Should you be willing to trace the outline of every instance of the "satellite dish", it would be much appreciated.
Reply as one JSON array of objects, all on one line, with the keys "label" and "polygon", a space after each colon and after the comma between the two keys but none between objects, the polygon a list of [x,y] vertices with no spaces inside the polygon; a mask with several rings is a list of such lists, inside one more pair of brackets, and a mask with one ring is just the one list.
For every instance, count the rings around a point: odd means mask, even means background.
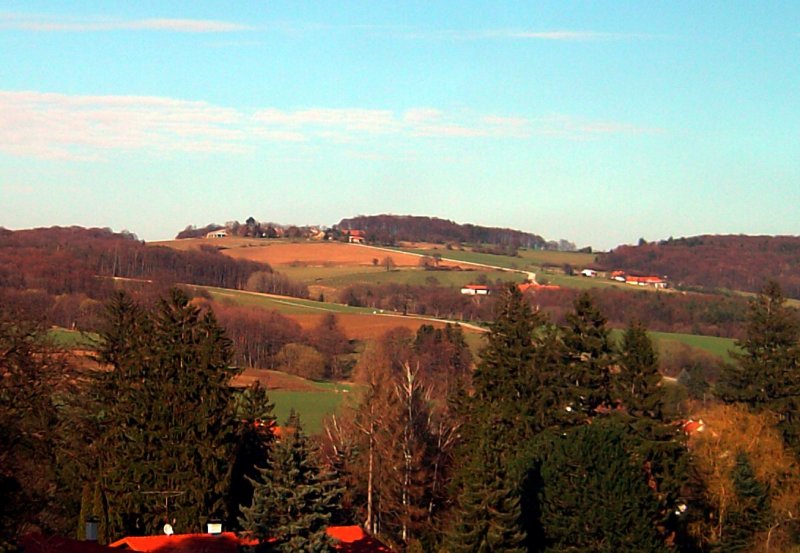
[{"label": "satellite dish", "polygon": [[164,525],[163,530],[164,534],[165,534],[169,536],[174,534],[174,531],[172,526],[168,523]]}]

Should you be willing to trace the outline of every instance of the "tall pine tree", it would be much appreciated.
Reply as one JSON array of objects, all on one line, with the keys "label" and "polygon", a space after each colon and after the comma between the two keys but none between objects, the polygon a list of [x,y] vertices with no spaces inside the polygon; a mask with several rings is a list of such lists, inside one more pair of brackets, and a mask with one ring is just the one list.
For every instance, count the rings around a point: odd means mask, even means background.
[{"label": "tall pine tree", "polygon": [[796,310],[787,306],[778,284],[770,281],[750,305],[745,339],[736,343],[743,353],[735,354],[736,364],[726,366],[721,375],[717,388],[718,395],[727,402],[741,402],[756,410],[769,409],[779,416],[779,426],[786,442],[796,453],[800,453],[800,326]]},{"label": "tall pine tree", "polygon": [[153,312],[144,310],[122,293],[110,303],[98,346],[97,359],[111,370],[96,372],[90,390],[91,409],[88,416],[95,419],[98,432],[98,478],[105,508],[102,516],[110,536],[156,533],[167,520],[180,532],[199,531],[207,517],[225,517],[226,509],[224,498],[228,490],[235,443],[236,420],[230,380],[237,372],[230,368],[231,345],[211,313],[201,313],[180,290],[172,290]]},{"label": "tall pine tree", "polygon": [[614,349],[609,337],[609,331],[606,326],[607,320],[600,312],[588,292],[584,292],[574,301],[574,311],[568,314],[563,336],[564,346],[564,372],[572,399],[570,406],[577,420],[597,414],[598,409],[611,407],[614,399],[612,389],[612,369]]},{"label": "tall pine tree", "polygon": [[254,489],[252,504],[248,507],[242,507],[241,527],[262,543],[257,550],[264,551],[321,553],[335,550],[325,531],[333,512],[338,509],[342,490],[328,472],[324,470],[302,429],[298,415],[293,411],[286,424],[281,429],[281,438],[273,449],[273,454],[268,467],[259,470],[259,478],[253,481]]}]

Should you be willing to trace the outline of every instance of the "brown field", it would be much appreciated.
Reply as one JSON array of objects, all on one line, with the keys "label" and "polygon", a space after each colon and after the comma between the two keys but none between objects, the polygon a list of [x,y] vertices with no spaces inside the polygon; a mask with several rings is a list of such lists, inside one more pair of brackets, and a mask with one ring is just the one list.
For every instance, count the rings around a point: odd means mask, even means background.
[{"label": "brown field", "polygon": [[[372,266],[374,258],[380,261],[388,256],[392,258],[396,267],[419,267],[420,256],[402,252],[368,246],[334,242],[270,240],[247,238],[232,238],[210,239],[198,238],[196,239],[168,240],[147,243],[153,246],[164,246],[179,250],[195,250],[205,246],[217,247],[225,254],[236,259],[242,259],[267,263],[274,266],[287,265],[316,266]],[[442,262],[447,266],[459,266],[454,262]]]},{"label": "brown field", "polygon": [[[408,317],[397,315],[384,315],[378,314],[374,315],[364,314],[337,313],[336,316],[347,337],[352,340],[369,341],[379,338],[392,328],[403,327],[415,332],[422,324],[428,324],[438,328],[444,328],[444,322],[412,317]],[[326,314],[292,314],[287,316],[298,322],[303,329],[311,329],[318,325]],[[476,333],[480,331],[464,326],[465,333]]]},{"label": "brown field", "polygon": [[[380,261],[387,257],[391,257],[397,267],[419,267],[420,257],[416,255],[366,246],[336,242],[317,243],[313,242],[294,243],[288,242],[273,242],[268,245],[259,247],[240,247],[223,250],[223,253],[237,259],[243,259],[268,263],[274,266],[298,264],[309,266],[372,266],[374,258]],[[455,262],[447,265],[456,266]]]}]

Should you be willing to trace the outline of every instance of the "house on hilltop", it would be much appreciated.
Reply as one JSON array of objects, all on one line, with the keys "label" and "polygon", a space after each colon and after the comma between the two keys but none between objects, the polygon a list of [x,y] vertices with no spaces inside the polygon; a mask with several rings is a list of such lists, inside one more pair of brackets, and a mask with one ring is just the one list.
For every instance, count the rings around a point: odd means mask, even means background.
[{"label": "house on hilltop", "polygon": [[362,230],[347,230],[346,233],[349,243],[360,244],[365,243],[366,239],[366,232]]},{"label": "house on hilltop", "polygon": [[219,230],[212,231],[207,233],[205,237],[207,239],[220,238],[224,238],[228,236],[228,233],[226,229],[217,229]]}]

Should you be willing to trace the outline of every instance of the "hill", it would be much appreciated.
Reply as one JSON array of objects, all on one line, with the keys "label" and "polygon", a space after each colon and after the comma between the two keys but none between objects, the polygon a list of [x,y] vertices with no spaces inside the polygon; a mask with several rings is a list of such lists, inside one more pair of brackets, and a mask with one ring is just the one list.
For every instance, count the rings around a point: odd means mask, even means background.
[{"label": "hill", "polygon": [[620,246],[608,253],[599,255],[598,260],[601,267],[607,270],[621,269],[633,274],[645,274],[668,275],[673,283],[678,287],[708,290],[723,289],[757,292],[769,278],[777,281],[781,286],[785,295],[792,298],[800,298],[800,236],[702,235],[650,243],[643,243],[637,246]]},{"label": "hill", "polygon": [[0,301],[8,308],[21,310],[37,318],[46,318],[53,324],[69,327],[89,322],[100,310],[99,304],[120,281],[127,281],[132,286],[146,282],[157,293],[158,289],[178,283],[218,286],[228,288],[243,288],[251,274],[258,271],[270,273],[272,269],[267,265],[251,261],[235,260],[211,248],[192,251],[179,251],[164,247],[148,247],[129,233],[115,233],[108,229],[72,227],[53,227],[16,231],[0,230]]},{"label": "hill", "polygon": [[366,232],[367,241],[387,245],[394,245],[401,241],[410,242],[423,242],[446,243],[451,242],[495,245],[501,246],[508,252],[520,247],[542,249],[547,247],[547,242],[539,235],[506,228],[486,227],[470,224],[459,224],[452,221],[432,217],[403,215],[384,215],[362,216],[342,219],[335,228],[342,230],[362,230]]}]

